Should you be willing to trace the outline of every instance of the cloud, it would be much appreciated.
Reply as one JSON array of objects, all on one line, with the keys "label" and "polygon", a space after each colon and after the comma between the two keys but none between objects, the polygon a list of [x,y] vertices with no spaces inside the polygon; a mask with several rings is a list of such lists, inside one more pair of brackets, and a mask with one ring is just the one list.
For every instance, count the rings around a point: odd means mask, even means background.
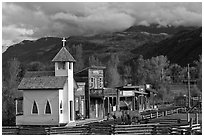
[{"label": "cloud", "polygon": [[2,32],[3,36],[2,35],[2,40],[3,52],[6,48],[7,50],[7,47],[16,43],[25,39],[34,39],[33,34],[34,34],[34,30],[31,29],[21,28],[14,25],[8,25],[10,26],[6,26],[2,28]]},{"label": "cloud", "polygon": [[27,3],[17,2],[19,3],[2,3],[2,17],[3,41],[7,41],[18,42],[27,38],[29,39],[38,38],[46,36],[56,36],[60,37],[74,35],[81,35],[94,34],[103,32],[107,32],[120,31],[128,28],[133,25],[144,25],[148,26],[152,23],[157,23],[162,26],[171,25],[177,26],[181,25],[188,26],[202,26],[202,3],[185,3],[146,3],[139,2],[129,3],[103,3],[99,2],[95,3],[69,2],[66,3],[62,2],[56,3],[49,2],[51,3],[35,3],[31,2]]}]

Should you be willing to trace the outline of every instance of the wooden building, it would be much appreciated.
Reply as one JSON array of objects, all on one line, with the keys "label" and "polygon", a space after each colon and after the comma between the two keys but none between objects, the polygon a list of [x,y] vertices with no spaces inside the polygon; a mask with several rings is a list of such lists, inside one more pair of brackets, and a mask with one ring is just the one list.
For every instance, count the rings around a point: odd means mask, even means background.
[{"label": "wooden building", "polygon": [[77,82],[77,90],[76,88],[74,95],[75,93],[75,109],[76,119],[80,119],[80,117],[83,118],[81,117],[85,117],[86,110],[85,107],[85,82]]},{"label": "wooden building", "polygon": [[86,117],[89,118],[102,118],[104,115],[104,98],[104,71],[105,67],[101,66],[93,66],[86,68],[74,74],[75,80],[78,82],[85,82],[85,95],[86,113]]},{"label": "wooden building", "polygon": [[154,101],[151,104],[150,102],[155,99],[154,98],[154,94],[156,94],[156,91],[150,88],[150,86],[146,85],[137,86],[127,85],[128,86],[123,86],[115,88],[117,89],[117,109],[118,111],[123,110],[129,110],[136,111],[134,110],[143,111],[149,109],[155,108],[154,107]]},{"label": "wooden building", "polygon": [[116,89],[110,88],[104,88],[104,112],[105,116],[109,115],[107,114],[113,112],[117,110],[117,94]]}]

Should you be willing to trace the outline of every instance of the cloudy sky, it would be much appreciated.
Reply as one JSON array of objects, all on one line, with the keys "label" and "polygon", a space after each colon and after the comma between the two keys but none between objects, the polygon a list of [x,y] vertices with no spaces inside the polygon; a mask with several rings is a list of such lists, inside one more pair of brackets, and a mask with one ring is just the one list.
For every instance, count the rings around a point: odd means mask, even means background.
[{"label": "cloudy sky", "polygon": [[202,3],[171,3],[137,3],[139,2],[131,3],[103,3],[99,2],[95,3],[75,3],[71,2],[63,3],[29,3],[8,3],[4,2],[2,5],[2,40],[3,46],[7,46],[12,44],[17,43],[25,39],[37,39],[42,37],[49,36],[65,37],[73,35],[85,35],[94,34],[102,32],[110,32],[123,30],[133,25],[148,25],[152,23],[157,23],[165,27],[168,24],[178,26],[178,25],[193,26],[202,26]]}]

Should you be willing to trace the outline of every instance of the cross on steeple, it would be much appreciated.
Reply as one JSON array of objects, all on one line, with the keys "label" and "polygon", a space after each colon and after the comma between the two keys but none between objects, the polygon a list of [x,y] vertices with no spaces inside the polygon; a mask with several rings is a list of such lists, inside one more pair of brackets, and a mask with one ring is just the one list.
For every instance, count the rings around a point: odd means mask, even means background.
[{"label": "cross on steeple", "polygon": [[65,47],[65,44],[66,40],[64,36],[62,41],[63,43],[63,47]]}]

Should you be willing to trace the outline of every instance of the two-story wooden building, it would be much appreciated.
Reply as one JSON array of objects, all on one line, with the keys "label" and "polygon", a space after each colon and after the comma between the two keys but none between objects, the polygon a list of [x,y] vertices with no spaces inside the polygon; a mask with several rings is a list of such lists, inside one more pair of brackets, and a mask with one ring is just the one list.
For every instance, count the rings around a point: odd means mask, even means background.
[{"label": "two-story wooden building", "polygon": [[90,66],[92,67],[88,67],[80,71],[75,73],[74,75],[76,82],[85,82],[85,95],[86,113],[86,117],[91,118],[102,118],[104,115],[104,94],[104,71],[105,67],[101,66]]}]

